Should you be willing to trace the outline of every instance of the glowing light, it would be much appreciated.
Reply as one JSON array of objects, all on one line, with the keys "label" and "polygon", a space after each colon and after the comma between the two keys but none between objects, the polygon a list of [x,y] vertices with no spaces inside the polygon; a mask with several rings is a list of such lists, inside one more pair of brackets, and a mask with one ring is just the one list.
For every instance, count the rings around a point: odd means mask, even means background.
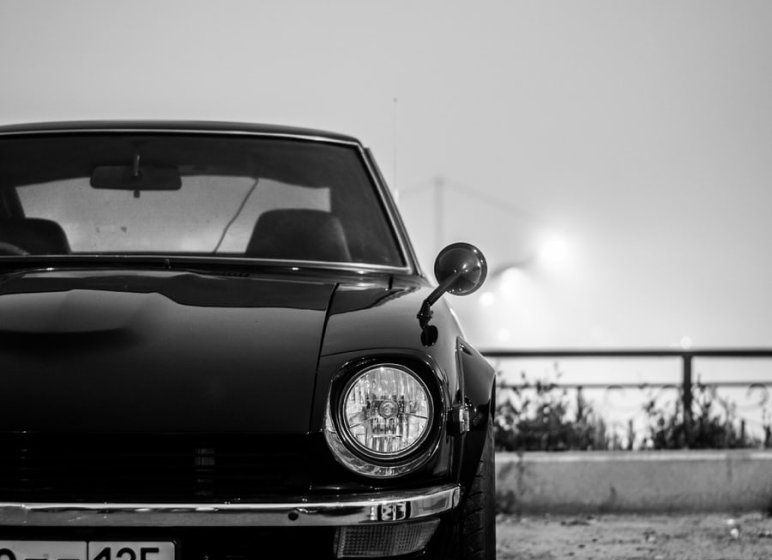
[{"label": "glowing light", "polygon": [[509,283],[516,282],[521,279],[523,273],[521,269],[514,267],[510,267],[503,271],[501,276],[503,282]]},{"label": "glowing light", "polygon": [[564,263],[569,259],[571,251],[569,242],[563,237],[558,235],[552,235],[544,239],[540,247],[538,254],[539,260],[550,265],[559,265]]},{"label": "glowing light", "polygon": [[497,339],[501,342],[505,342],[509,340],[511,338],[511,334],[509,330],[504,328],[498,331],[496,335]]},{"label": "glowing light", "polygon": [[510,268],[502,272],[500,281],[498,285],[498,292],[502,294],[506,299],[512,299],[523,293],[528,280],[527,274],[522,268]]},{"label": "glowing light", "polygon": [[693,344],[693,342],[692,338],[688,336],[683,336],[680,342],[680,345],[682,349],[687,350],[691,348]]}]

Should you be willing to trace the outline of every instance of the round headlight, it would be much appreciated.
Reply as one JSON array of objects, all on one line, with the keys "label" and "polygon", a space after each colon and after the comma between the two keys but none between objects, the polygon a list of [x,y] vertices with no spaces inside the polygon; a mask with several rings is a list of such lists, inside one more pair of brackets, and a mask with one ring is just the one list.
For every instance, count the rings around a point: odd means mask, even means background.
[{"label": "round headlight", "polygon": [[403,366],[381,364],[363,371],[349,381],[343,391],[343,397],[340,402],[340,422],[345,438],[358,450],[369,457],[388,459],[402,457],[414,450],[425,440],[430,431],[433,414],[432,400],[427,387],[417,375]]}]

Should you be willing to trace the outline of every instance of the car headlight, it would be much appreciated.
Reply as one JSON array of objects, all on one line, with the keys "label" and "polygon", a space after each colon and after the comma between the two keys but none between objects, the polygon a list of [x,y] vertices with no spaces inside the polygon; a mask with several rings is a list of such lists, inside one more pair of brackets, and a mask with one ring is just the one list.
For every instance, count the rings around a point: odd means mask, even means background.
[{"label": "car headlight", "polygon": [[430,436],[434,424],[435,408],[431,391],[419,375],[406,366],[380,363],[363,369],[349,378],[337,393],[337,399],[332,393],[328,404],[325,432],[328,443],[337,459],[346,466],[359,473],[370,476],[394,476],[406,473],[423,463],[430,453],[424,444]]},{"label": "car headlight", "polygon": [[431,397],[423,381],[406,368],[394,365],[379,365],[364,371],[352,378],[344,389],[340,407],[340,419],[345,438],[364,454],[374,458],[399,458],[409,453],[424,441],[428,434],[433,412]]}]

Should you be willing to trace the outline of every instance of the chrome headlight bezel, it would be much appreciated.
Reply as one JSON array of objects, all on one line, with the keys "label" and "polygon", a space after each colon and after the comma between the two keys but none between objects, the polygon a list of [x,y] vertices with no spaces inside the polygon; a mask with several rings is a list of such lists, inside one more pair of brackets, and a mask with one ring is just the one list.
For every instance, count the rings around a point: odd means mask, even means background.
[{"label": "chrome headlight bezel", "polygon": [[[413,453],[428,436],[432,429],[434,409],[433,400],[428,388],[422,379],[415,373],[407,367],[390,363],[379,363],[363,369],[351,376],[343,388],[336,409],[338,428],[342,438],[350,447],[370,460],[397,460]],[[424,418],[426,423],[418,437],[403,449],[396,451],[379,451],[361,443],[353,431],[345,410],[352,393],[360,383],[364,382],[369,375],[384,370],[390,370],[398,372],[407,378],[409,383],[422,392],[427,405]],[[400,405],[397,399],[387,399],[373,404],[374,408],[378,408],[377,414],[384,416],[383,411],[386,409],[399,409]]]},{"label": "chrome headlight bezel", "polygon": [[[325,414],[324,431],[327,443],[337,461],[354,472],[369,477],[381,478],[402,476],[415,471],[426,463],[438,447],[441,422],[444,412],[444,402],[437,378],[431,369],[420,364],[410,364],[399,361],[387,360],[368,360],[343,368],[331,385]],[[427,416],[427,425],[418,438],[406,448],[395,452],[382,452],[371,449],[361,443],[348,427],[344,417],[344,409],[347,397],[357,381],[378,368],[394,368],[409,376],[421,390],[425,392],[430,410]]]}]

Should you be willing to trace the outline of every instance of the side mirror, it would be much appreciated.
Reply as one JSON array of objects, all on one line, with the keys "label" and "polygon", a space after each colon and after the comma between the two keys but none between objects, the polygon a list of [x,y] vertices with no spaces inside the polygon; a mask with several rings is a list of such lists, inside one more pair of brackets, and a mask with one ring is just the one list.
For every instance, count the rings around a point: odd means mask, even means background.
[{"label": "side mirror", "polygon": [[472,293],[482,286],[487,276],[487,263],[484,256],[480,250],[474,246],[467,243],[454,243],[444,248],[437,257],[434,269],[436,278],[439,284],[424,301],[417,316],[422,330],[422,341],[425,346],[432,346],[437,340],[437,328],[429,325],[433,314],[431,307],[444,293],[448,292],[455,295],[467,295]]},{"label": "side mirror", "polygon": [[474,292],[483,285],[487,275],[487,263],[483,254],[477,247],[467,243],[454,243],[444,248],[439,254],[436,259],[434,268],[435,276],[441,287],[445,286],[444,290],[455,295],[467,295]]}]

